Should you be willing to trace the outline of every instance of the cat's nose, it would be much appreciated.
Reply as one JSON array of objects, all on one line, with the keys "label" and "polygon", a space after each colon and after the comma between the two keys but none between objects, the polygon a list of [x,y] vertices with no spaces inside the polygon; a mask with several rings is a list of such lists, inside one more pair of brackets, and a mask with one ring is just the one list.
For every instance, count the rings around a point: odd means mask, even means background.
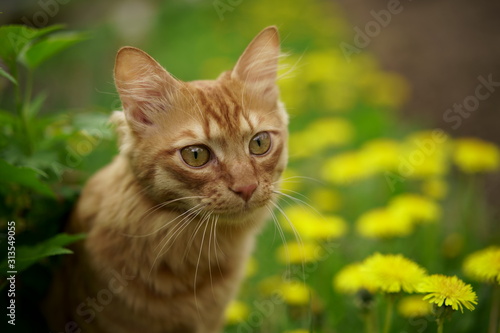
[{"label": "cat's nose", "polygon": [[232,191],[238,195],[243,199],[248,202],[252,196],[256,189],[258,185],[256,184],[252,184],[248,185],[238,186],[230,188],[231,190]]}]

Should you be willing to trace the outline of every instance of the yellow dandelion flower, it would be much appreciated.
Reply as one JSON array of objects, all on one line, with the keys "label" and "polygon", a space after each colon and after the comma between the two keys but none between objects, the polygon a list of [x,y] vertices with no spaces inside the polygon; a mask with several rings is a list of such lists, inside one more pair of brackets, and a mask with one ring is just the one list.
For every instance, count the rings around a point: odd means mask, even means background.
[{"label": "yellow dandelion flower", "polygon": [[335,290],[342,293],[353,294],[360,290],[365,289],[373,293],[376,291],[376,287],[373,282],[371,278],[367,275],[363,267],[363,263],[353,263],[346,266],[339,271],[336,275],[333,280],[333,285]]},{"label": "yellow dandelion flower", "polygon": [[453,160],[462,171],[468,173],[486,172],[498,170],[500,165],[500,150],[495,144],[475,138],[464,138],[456,140],[453,153]]},{"label": "yellow dandelion flower", "polygon": [[307,285],[299,281],[294,280],[287,282],[283,283],[280,288],[282,293],[283,299],[287,304],[292,305],[306,305],[310,303],[311,290]]},{"label": "yellow dandelion flower", "polygon": [[405,141],[402,147],[402,155],[398,169],[399,173],[405,177],[419,179],[433,177],[440,177],[447,173],[449,168],[449,140],[447,135],[442,131],[433,130],[435,131],[424,131],[411,134]]},{"label": "yellow dandelion flower", "polygon": [[322,175],[324,179],[335,184],[344,185],[349,183],[366,179],[374,175],[377,170],[369,162],[362,153],[356,151],[346,152],[329,159],[323,164]]},{"label": "yellow dandelion flower", "polygon": [[370,276],[375,286],[381,291],[389,293],[395,293],[403,291],[410,293],[415,291],[426,275],[426,271],[416,263],[399,254],[396,255],[390,254],[385,255],[377,253],[364,260],[363,264],[364,270],[368,276]]},{"label": "yellow dandelion flower", "polygon": [[401,155],[401,147],[400,143],[394,140],[388,139],[376,139],[370,141],[363,146],[361,152],[368,164],[369,164],[375,169],[379,172],[396,170],[399,164]]},{"label": "yellow dandelion flower", "polygon": [[429,197],[439,200],[445,198],[448,192],[448,186],[446,182],[440,178],[432,178],[425,180],[422,184],[422,192]]},{"label": "yellow dandelion flower", "polygon": [[338,238],[343,236],[347,230],[347,224],[342,218],[332,215],[326,216],[322,216],[312,210],[297,206],[293,206],[285,210],[286,218],[281,218],[281,223],[285,230],[293,231],[290,223],[292,223],[295,229],[303,239],[308,240],[314,239],[319,240],[325,240]]},{"label": "yellow dandelion flower", "polygon": [[270,296],[274,294],[278,294],[282,297],[284,302],[291,305],[304,305],[310,303],[310,298],[312,291],[307,285],[302,282],[298,280],[284,280],[279,276],[275,275],[267,278],[260,282],[259,289],[262,294],[266,296]]},{"label": "yellow dandelion flower", "polygon": [[440,207],[433,201],[421,195],[406,193],[408,194],[402,194],[397,196],[392,199],[389,205],[389,209],[393,211],[398,215],[407,216],[414,222],[431,222],[439,219],[441,212]]},{"label": "yellow dandelion flower", "polygon": [[300,264],[308,262],[313,262],[319,259],[323,254],[323,250],[320,245],[312,242],[305,242],[301,243],[293,242],[289,242],[285,245],[280,246],[277,250],[277,258],[279,262],[286,264]]},{"label": "yellow dandelion flower", "polygon": [[234,300],[229,305],[226,309],[225,313],[225,317],[226,323],[231,324],[235,324],[240,323],[246,320],[249,313],[249,311],[248,306],[244,303],[240,301]]},{"label": "yellow dandelion flower", "polygon": [[409,235],[413,230],[413,223],[409,217],[385,208],[378,208],[369,211],[360,216],[356,223],[357,232],[364,237],[369,238],[382,238],[403,237]]},{"label": "yellow dandelion flower", "polygon": [[463,267],[464,272],[472,279],[483,282],[491,282],[495,281],[500,284],[500,246],[492,246],[485,249],[477,251],[471,254],[464,260]]},{"label": "yellow dandelion flower", "polygon": [[354,133],[353,126],[346,120],[339,118],[327,118],[325,119],[320,119],[308,125],[304,130],[297,132],[293,132],[290,136],[289,140],[290,154],[291,158],[301,158],[310,156],[316,154],[326,148],[341,146],[346,144],[352,141]]},{"label": "yellow dandelion flower", "polygon": [[416,295],[412,295],[403,298],[399,301],[398,306],[398,311],[403,317],[408,318],[424,317],[431,314],[432,310],[430,303],[422,299],[422,296]]},{"label": "yellow dandelion flower", "polygon": [[421,293],[427,293],[422,299],[427,300],[432,304],[435,304],[440,307],[443,306],[450,306],[454,310],[460,309],[463,313],[463,306],[469,310],[474,310],[474,305],[477,305],[477,296],[470,285],[465,283],[456,276],[446,276],[437,274],[426,277],[417,290]]}]

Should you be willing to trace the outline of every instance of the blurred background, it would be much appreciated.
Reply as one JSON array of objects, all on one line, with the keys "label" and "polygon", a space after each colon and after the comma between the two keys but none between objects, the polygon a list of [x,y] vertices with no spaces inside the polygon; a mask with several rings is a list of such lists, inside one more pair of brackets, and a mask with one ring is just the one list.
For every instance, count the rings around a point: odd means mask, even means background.
[{"label": "blurred background", "polygon": [[[291,118],[290,166],[284,178],[283,193],[297,198],[284,197],[280,205],[287,218],[279,211],[262,234],[241,293],[228,312],[226,332],[377,332],[369,323],[381,328],[388,301],[383,292],[366,291],[363,285],[347,288],[336,278],[350,264],[360,262],[376,252],[402,254],[425,268],[429,274],[457,275],[472,285],[480,300],[475,311],[457,314],[446,324],[448,332],[493,332],[490,324],[498,322],[493,285],[473,278],[463,270],[463,261],[475,251],[499,244],[500,124],[500,38],[499,3],[494,1],[435,1],[259,0],[86,1],[80,0],[4,1],[0,5],[0,24],[24,24],[41,30],[62,23],[65,28],[53,34],[74,32],[78,38],[35,66],[26,53],[18,56],[21,69],[16,75],[30,102],[32,116],[16,121],[16,86],[7,79],[0,79],[0,157],[9,164],[1,169],[29,167],[43,185],[13,180],[5,173],[2,177],[2,221],[16,220],[19,243],[29,249],[61,233],[65,219],[86,179],[111,160],[117,151],[113,131],[106,123],[108,115],[121,107],[112,76],[116,51],[127,44],[145,50],[180,80],[212,79],[232,67],[250,40],[267,25],[279,26],[284,54],[279,86]],[[44,321],[36,312],[37,301],[43,298],[56,258],[41,257],[17,277],[21,288],[20,323],[28,330]],[[401,294],[398,313],[393,320],[393,332],[434,332],[436,328],[427,303],[419,313],[405,312]],[[262,310],[277,289],[284,301],[273,303],[272,312]],[[285,231],[288,247],[275,232],[280,226]],[[22,127],[31,137],[30,142],[17,136]],[[303,240],[301,245],[289,223],[293,223]],[[4,57],[2,67],[13,74]]]}]

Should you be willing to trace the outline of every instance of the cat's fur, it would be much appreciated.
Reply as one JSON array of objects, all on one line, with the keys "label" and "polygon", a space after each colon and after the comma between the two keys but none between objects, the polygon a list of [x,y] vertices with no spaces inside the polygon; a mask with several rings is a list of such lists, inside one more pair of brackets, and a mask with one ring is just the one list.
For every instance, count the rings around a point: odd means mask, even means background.
[{"label": "cat's fur", "polygon": [[[68,230],[74,233],[84,232],[89,236],[75,247],[75,254],[69,257],[64,268],[56,277],[47,308],[54,329],[58,332],[136,332],[217,333],[222,329],[224,308],[234,296],[242,277],[245,263],[252,250],[255,236],[268,216],[287,157],[287,115],[280,101],[276,82],[279,40],[276,27],[267,27],[255,38],[243,53],[234,68],[212,81],[181,82],[173,77],[145,52],[127,46],[118,52],[115,68],[115,82],[123,104],[123,112],[114,112],[112,119],[117,125],[120,143],[120,154],[88,181],[74,211]],[[182,159],[180,151],[183,147],[202,144],[209,148],[213,158],[201,168],[190,167]],[[248,144],[255,134],[264,131],[270,133],[272,142],[270,150],[264,155],[251,155]]]}]

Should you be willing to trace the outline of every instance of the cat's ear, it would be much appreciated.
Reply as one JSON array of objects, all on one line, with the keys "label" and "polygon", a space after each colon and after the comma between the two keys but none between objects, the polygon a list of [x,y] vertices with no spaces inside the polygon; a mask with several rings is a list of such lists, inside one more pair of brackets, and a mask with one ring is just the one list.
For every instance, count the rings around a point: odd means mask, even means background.
[{"label": "cat's ear", "polygon": [[247,88],[258,91],[266,95],[265,97],[276,100],[278,97],[278,91],[276,83],[278,64],[278,60],[280,52],[280,43],[278,31],[274,25],[266,28],[257,35],[248,46],[240,57],[231,74],[231,78],[241,81]]},{"label": "cat's ear", "polygon": [[142,50],[132,47],[123,47],[118,52],[116,58],[114,72],[115,84],[120,95],[124,111],[127,121],[134,132],[139,133],[145,130],[145,128],[154,124],[154,119],[159,113],[163,112],[168,108],[173,96],[179,89],[181,83],[173,77],[150,56]]}]

